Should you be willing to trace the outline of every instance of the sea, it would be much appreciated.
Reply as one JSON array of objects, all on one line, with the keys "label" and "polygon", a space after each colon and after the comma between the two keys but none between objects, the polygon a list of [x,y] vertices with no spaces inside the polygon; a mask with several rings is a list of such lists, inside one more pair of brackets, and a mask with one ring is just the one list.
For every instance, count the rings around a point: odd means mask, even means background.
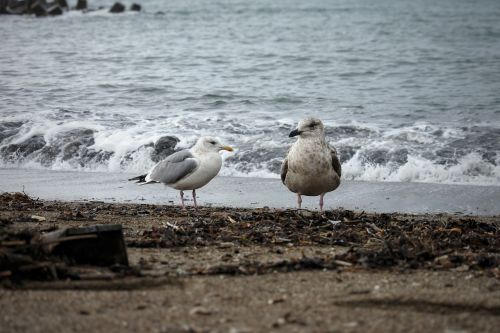
[{"label": "sea", "polygon": [[[107,11],[114,1],[88,0],[89,11],[70,11],[56,17],[0,15],[0,168],[63,170],[82,172],[143,173],[155,164],[155,142],[170,135],[179,139],[175,149],[189,148],[200,135],[211,135],[236,148],[233,154],[224,154],[225,162],[221,174],[227,176],[278,178],[281,162],[295,139],[287,137],[299,120],[311,116],[320,118],[325,124],[327,141],[336,147],[342,162],[343,179],[379,182],[414,182],[500,186],[500,1],[496,0],[226,0],[142,0],[142,11],[112,14]],[[128,8],[133,1],[122,1]]]}]

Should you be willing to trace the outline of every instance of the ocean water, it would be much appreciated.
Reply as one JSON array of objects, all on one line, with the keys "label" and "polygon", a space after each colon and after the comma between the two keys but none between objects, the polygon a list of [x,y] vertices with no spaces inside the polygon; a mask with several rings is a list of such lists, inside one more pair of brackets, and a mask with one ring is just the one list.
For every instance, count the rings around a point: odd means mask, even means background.
[{"label": "ocean water", "polygon": [[[199,135],[213,135],[238,149],[233,155],[226,155],[222,175],[278,177],[280,164],[293,140],[287,137],[299,119],[308,116],[320,117],[326,125],[328,141],[339,150],[345,180],[398,181],[489,185],[500,185],[500,0],[439,0],[362,0],[262,1],[151,0],[141,2],[144,10],[139,13],[109,14],[105,8],[84,13],[73,11],[58,17],[0,16],[0,167],[113,172],[143,172],[154,164],[155,142],[163,136],[175,136],[180,140],[175,149],[191,146]],[[110,6],[114,1],[90,1],[89,7]]]}]

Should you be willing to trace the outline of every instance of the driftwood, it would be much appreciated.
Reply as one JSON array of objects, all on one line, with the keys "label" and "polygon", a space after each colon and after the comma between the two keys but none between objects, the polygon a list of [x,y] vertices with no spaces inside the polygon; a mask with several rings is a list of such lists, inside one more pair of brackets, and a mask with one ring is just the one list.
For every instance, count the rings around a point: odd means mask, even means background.
[{"label": "driftwood", "polygon": [[[128,259],[121,225],[95,225],[90,227],[62,229],[43,234],[36,232],[8,232],[4,230],[0,236],[0,281],[7,279],[11,282],[17,282],[29,280],[42,280],[55,281],[61,279],[93,279],[110,280],[127,275],[136,275],[140,273],[128,267]],[[103,274],[97,267],[89,272],[80,273],[72,268],[74,264],[87,264],[97,266],[106,267]]]}]

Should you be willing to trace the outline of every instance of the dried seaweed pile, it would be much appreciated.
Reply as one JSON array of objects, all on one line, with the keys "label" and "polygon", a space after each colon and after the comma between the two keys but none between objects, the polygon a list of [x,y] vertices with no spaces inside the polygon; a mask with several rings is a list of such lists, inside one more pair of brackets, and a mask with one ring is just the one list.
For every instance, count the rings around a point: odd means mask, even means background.
[{"label": "dried seaweed pile", "polygon": [[[264,246],[282,245],[295,246],[326,246],[339,245],[349,247],[348,251],[333,258],[307,258],[303,261],[277,263],[276,266],[285,265],[313,266],[317,268],[331,268],[338,265],[338,261],[364,267],[377,268],[399,266],[409,268],[453,268],[462,270],[477,269],[496,269],[500,263],[500,237],[498,221],[481,222],[471,218],[460,218],[448,216],[439,216],[417,219],[412,215],[370,214],[358,214],[347,210],[327,212],[323,215],[306,211],[280,211],[261,209],[263,210],[202,211],[194,217],[187,218],[176,224],[167,222],[161,227],[145,231],[140,237],[129,240],[128,246],[141,247],[211,246],[229,243],[245,246],[255,245]],[[255,268],[251,272],[266,271],[265,267]],[[230,271],[235,269],[227,266],[220,269]],[[236,271],[246,271],[250,268],[240,267]]]},{"label": "dried seaweed pile", "polygon": [[13,209],[23,210],[29,208],[34,208],[42,206],[43,204],[41,201],[33,199],[24,193],[17,192],[13,193],[9,193],[5,192],[5,193],[0,194],[0,205],[2,208]]},{"label": "dried seaweed pile", "polygon": [[[483,218],[448,215],[369,214],[341,210],[328,211],[323,214],[307,211],[265,209],[208,208],[181,210],[175,206],[116,204],[97,202],[76,203],[42,202],[30,198],[23,194],[0,194],[0,209],[4,213],[0,218],[0,242],[28,240],[5,238],[5,232],[11,224],[22,225],[26,222],[38,222],[46,228],[55,225],[86,225],[90,223],[124,224],[125,228],[125,240],[128,248],[170,248],[174,250],[186,247],[246,248],[259,247],[275,248],[286,247],[339,247],[343,250],[334,255],[325,254],[313,257],[293,258],[283,256],[282,260],[257,262],[247,260],[234,263],[221,261],[219,265],[208,268],[201,263],[194,274],[257,274],[276,271],[349,267],[349,269],[392,267],[398,269],[414,268],[467,270],[486,270],[500,278],[500,217]],[[49,219],[44,222],[31,221],[41,214]],[[52,267],[47,274],[54,276]],[[3,251],[9,247],[0,244]],[[63,272],[55,272],[59,275],[64,276]]]}]

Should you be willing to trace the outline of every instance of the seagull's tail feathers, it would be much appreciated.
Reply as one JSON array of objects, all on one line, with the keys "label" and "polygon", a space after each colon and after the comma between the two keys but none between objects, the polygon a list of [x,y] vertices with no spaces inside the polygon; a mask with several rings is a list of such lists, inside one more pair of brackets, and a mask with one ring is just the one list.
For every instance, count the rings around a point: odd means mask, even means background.
[{"label": "seagull's tail feathers", "polygon": [[146,179],[147,174],[143,174],[145,175],[142,175],[128,179],[128,181],[136,181],[136,183],[144,183],[146,182],[145,177]]}]

